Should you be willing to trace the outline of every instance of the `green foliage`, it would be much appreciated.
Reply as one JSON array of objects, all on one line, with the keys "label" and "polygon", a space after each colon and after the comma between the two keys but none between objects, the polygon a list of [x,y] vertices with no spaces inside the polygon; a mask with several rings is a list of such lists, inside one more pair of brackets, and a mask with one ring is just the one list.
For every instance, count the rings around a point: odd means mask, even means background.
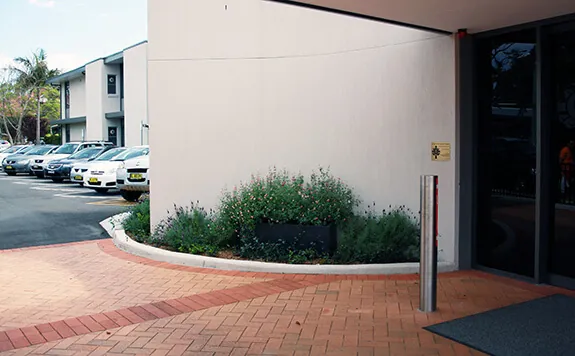
[{"label": "green foliage", "polygon": [[242,183],[231,192],[224,192],[219,207],[220,215],[223,223],[238,234],[242,231],[253,232],[258,223],[292,224],[311,225],[327,225],[340,222],[352,215],[355,207],[359,204],[359,200],[348,186],[339,179],[332,176],[328,169],[319,168],[319,172],[313,172],[308,183],[301,174],[291,175],[286,171],[279,171],[274,168],[265,177],[253,176],[249,183]]},{"label": "green foliage", "polygon": [[[182,252],[212,256],[217,256],[219,252],[231,250],[241,258],[273,262],[294,263],[337,263],[342,264],[365,263],[388,263],[418,261],[419,241],[419,228],[417,219],[411,211],[403,206],[376,213],[375,203],[360,215],[354,212],[359,200],[355,197],[350,188],[321,168],[319,173],[312,175],[308,183],[301,175],[291,176],[286,172],[273,170],[264,178],[254,177],[250,183],[243,185],[222,197],[219,211],[207,211],[196,202],[185,208],[174,206],[174,212],[159,224],[155,232],[150,236],[149,204],[147,200],[131,209],[132,214],[124,223],[125,229],[139,241]],[[334,256],[320,255],[312,248],[303,249],[298,247],[297,238],[292,241],[279,241],[275,243],[266,243],[259,241],[255,233],[255,225],[260,222],[279,224],[284,223],[310,225],[322,225],[335,224],[339,228],[338,247]]]},{"label": "green foliage", "polygon": [[148,198],[140,203],[134,206],[129,210],[131,214],[124,220],[123,224],[124,230],[132,236],[136,241],[143,242],[148,242],[150,235],[150,202]]},{"label": "green foliage", "polygon": [[376,213],[372,207],[362,215],[357,215],[351,218],[341,226],[341,233],[335,259],[343,263],[386,263],[418,261],[419,241],[420,233],[418,223],[411,211],[403,206],[389,211],[384,211],[380,214]]},{"label": "green foliage", "polygon": [[49,133],[44,136],[44,140],[46,144],[52,144],[59,145],[62,143],[62,139],[60,134],[51,134]]},{"label": "green foliage", "polygon": [[236,254],[245,259],[295,264],[303,264],[314,260],[320,263],[329,260],[329,256],[318,254],[316,250],[312,248],[302,249],[297,247],[297,240],[289,242],[281,240],[276,243],[268,243],[260,242],[255,234],[247,232],[243,238],[240,245],[236,248]]},{"label": "green foliage", "polygon": [[216,214],[211,210],[208,212],[197,204],[192,203],[189,208],[175,207],[174,213],[169,216],[159,224],[152,238],[152,242],[157,245],[166,246],[177,251],[195,254],[200,254],[212,256],[216,255],[222,248],[226,246],[227,241],[226,237],[231,235],[220,222]]}]

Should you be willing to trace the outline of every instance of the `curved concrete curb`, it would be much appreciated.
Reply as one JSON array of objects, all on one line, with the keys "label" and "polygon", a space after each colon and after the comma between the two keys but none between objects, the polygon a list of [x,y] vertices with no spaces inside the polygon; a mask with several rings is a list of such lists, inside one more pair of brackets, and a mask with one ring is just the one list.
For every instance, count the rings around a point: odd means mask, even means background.
[{"label": "curved concrete curb", "polygon": [[[114,244],[120,249],[128,253],[158,261],[181,265],[234,271],[291,274],[344,274],[348,275],[357,274],[410,274],[419,272],[419,263],[376,264],[360,265],[298,265],[239,260],[233,260],[168,251],[133,241],[122,229],[115,229],[113,238]],[[455,265],[444,262],[438,262],[438,272],[447,272],[455,270]]]},{"label": "curved concrete curb", "polygon": [[114,232],[117,228],[121,228],[123,222],[130,213],[131,212],[125,212],[113,216],[104,220],[99,223],[102,228],[107,232],[110,237],[114,238]]}]

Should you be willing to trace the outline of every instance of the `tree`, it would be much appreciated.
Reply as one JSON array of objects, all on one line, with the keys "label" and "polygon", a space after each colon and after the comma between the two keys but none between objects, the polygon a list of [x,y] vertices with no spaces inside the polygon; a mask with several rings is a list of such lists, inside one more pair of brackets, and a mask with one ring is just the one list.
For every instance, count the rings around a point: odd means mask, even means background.
[{"label": "tree", "polygon": [[11,143],[18,143],[22,142],[23,138],[22,130],[24,118],[31,115],[32,111],[30,105],[33,99],[26,89],[17,83],[9,76],[6,75],[1,77],[0,88],[0,116],[2,127]]},{"label": "tree", "polygon": [[22,87],[28,94],[33,96],[36,101],[36,143],[40,143],[41,131],[41,111],[42,95],[49,86],[47,82],[50,79],[58,75],[60,71],[56,69],[49,69],[47,61],[47,54],[43,49],[39,49],[36,53],[33,53],[31,57],[19,57],[14,59],[16,65],[11,67],[12,71],[16,74],[16,83]]}]

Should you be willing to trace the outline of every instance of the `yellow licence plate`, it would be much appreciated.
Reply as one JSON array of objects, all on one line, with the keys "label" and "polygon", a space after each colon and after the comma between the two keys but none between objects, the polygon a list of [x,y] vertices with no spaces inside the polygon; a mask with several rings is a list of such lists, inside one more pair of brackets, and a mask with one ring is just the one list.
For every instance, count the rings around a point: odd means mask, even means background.
[{"label": "yellow licence plate", "polygon": [[6,169],[11,169],[14,167],[10,166],[6,166]]},{"label": "yellow licence plate", "polygon": [[90,178],[89,181],[91,183],[97,183],[98,181],[98,179],[96,178]]},{"label": "yellow licence plate", "polygon": [[142,174],[136,173],[131,173],[130,175],[130,179],[142,179]]},{"label": "yellow licence plate", "polygon": [[82,176],[78,175],[77,175],[73,178],[76,180],[82,180]]}]

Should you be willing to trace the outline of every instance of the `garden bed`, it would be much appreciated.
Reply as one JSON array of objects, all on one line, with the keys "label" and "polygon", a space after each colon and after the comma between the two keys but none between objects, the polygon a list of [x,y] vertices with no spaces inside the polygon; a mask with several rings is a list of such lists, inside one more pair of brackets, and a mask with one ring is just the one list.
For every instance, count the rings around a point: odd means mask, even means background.
[{"label": "garden bed", "polygon": [[321,169],[306,180],[302,175],[292,175],[274,170],[264,177],[253,176],[251,181],[224,193],[217,208],[206,211],[196,202],[187,207],[174,207],[174,211],[151,234],[150,223],[149,200],[132,208],[131,213],[123,223],[124,230],[137,242],[171,251],[201,256],[226,258],[231,260],[246,261],[275,262],[305,265],[328,264],[375,264],[417,262],[419,253],[419,226],[416,217],[404,206],[377,211],[374,202],[364,211],[358,211],[361,201],[342,180],[334,177],[327,170]]}]

